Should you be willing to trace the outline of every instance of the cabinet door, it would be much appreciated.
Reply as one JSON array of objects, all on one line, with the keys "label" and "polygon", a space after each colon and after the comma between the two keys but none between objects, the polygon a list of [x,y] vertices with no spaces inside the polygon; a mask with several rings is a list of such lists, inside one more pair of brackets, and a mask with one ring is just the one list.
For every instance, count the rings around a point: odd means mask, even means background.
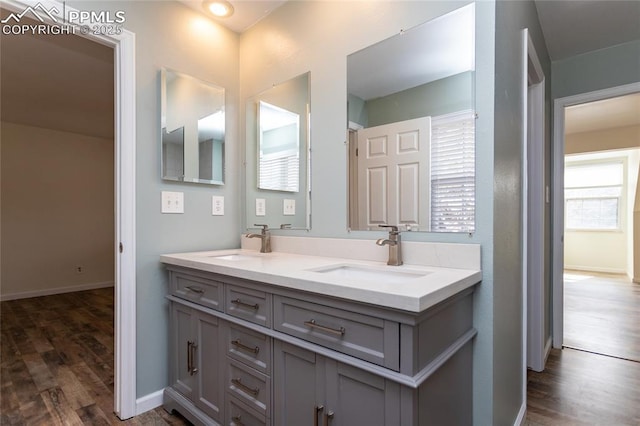
[{"label": "cabinet door", "polygon": [[326,395],[326,408],[323,414],[323,425],[340,426],[365,425],[370,426],[401,425],[400,408],[400,386],[383,378],[353,367],[331,360],[327,360],[326,367],[327,390]]},{"label": "cabinet door", "polygon": [[324,406],[324,391],[325,387],[324,364],[324,359],[312,352],[301,349],[280,341],[274,341],[274,417],[274,424],[280,426],[316,426],[320,424]]},{"label": "cabinet door", "polygon": [[171,361],[171,382],[174,388],[188,399],[192,399],[194,390],[195,380],[194,372],[191,368],[191,360],[194,353],[193,345],[195,340],[193,330],[193,313],[191,309],[176,303],[171,303],[171,339],[173,355]]},{"label": "cabinet door", "polygon": [[220,327],[222,322],[216,317],[199,312],[194,315],[197,343],[197,357],[193,361],[197,369],[197,387],[195,405],[217,422],[222,422],[222,409],[224,401],[223,372],[224,349],[221,343]]}]

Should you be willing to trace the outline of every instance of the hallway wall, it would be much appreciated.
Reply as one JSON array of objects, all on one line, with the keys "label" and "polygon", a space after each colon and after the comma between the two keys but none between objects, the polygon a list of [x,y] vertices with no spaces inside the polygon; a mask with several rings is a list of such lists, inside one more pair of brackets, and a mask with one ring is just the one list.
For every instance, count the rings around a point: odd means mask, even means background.
[{"label": "hallway wall", "polygon": [[[114,257],[113,140],[11,123],[2,122],[0,130],[2,134],[1,150],[2,256],[0,299],[5,300],[112,286],[114,278]],[[83,272],[76,271],[79,266]]]}]

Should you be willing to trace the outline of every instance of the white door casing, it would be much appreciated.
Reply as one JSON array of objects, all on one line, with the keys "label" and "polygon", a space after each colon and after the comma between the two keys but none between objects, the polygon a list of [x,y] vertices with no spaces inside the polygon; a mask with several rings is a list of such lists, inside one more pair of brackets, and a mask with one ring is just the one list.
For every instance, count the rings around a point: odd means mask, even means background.
[{"label": "white door casing", "polygon": [[[115,285],[115,338],[114,411],[120,419],[126,419],[137,415],[136,392],[136,295],[135,198],[136,99],[135,92],[135,34],[123,28],[121,34],[105,35],[98,35],[77,30],[75,34],[113,48],[114,54],[115,142],[114,140],[115,178],[115,245],[114,249],[115,265],[114,277]],[[77,10],[53,0],[2,0],[2,7],[13,12],[21,13],[29,7],[35,8],[40,3],[51,15],[40,14],[44,24],[73,25],[66,22],[63,10],[67,12]],[[89,28],[101,22],[84,22]]]},{"label": "white door casing", "polygon": [[429,178],[431,123],[430,116],[362,129],[358,131],[358,187],[365,190],[359,190],[358,210],[359,224],[373,230],[382,224],[420,226],[425,228],[429,226],[430,216]]},{"label": "white door casing", "polygon": [[564,266],[564,172],[565,166],[564,162],[565,144],[565,107],[581,104],[634,93],[640,92],[640,83],[631,83],[625,85],[554,99],[553,166],[553,203],[552,207],[553,225],[552,282],[553,312],[552,316],[553,328],[553,348],[562,348],[563,344],[564,298],[564,284],[563,280]]}]

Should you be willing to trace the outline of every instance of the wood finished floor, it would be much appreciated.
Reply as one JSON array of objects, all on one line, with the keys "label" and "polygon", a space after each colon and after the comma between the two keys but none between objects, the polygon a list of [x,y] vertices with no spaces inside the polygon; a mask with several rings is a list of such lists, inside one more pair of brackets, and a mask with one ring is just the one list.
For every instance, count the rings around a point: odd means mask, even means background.
[{"label": "wood finished floor", "polygon": [[553,349],[543,372],[528,371],[527,402],[527,417],[524,425],[534,426],[581,425],[640,426],[640,349],[640,285],[632,283],[621,277],[569,272],[565,277],[565,302],[564,343],[573,348]]},{"label": "wood finished floor", "polygon": [[0,302],[0,425],[189,425],[182,417],[170,414],[159,408],[123,422],[113,414],[114,360],[114,309],[113,288],[108,288],[81,292]]}]

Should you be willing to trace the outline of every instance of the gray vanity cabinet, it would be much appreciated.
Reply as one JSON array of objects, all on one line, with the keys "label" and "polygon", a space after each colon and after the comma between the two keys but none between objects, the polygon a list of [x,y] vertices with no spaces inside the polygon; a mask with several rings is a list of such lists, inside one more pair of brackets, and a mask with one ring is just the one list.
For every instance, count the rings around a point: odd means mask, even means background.
[{"label": "gray vanity cabinet", "polygon": [[363,425],[371,426],[400,425],[400,386],[381,377],[283,342],[276,341],[274,348],[274,424],[281,426],[328,425],[334,426]]},{"label": "gray vanity cabinet", "polygon": [[473,288],[466,289],[420,313],[405,312],[182,267],[168,266],[171,290],[170,299],[171,385],[164,391],[164,405],[167,410],[177,410],[193,423],[199,425],[262,426],[413,426],[472,425],[472,340],[477,333],[472,325]]},{"label": "gray vanity cabinet", "polygon": [[173,352],[173,358],[171,380],[173,388],[192,403],[200,410],[215,421],[221,421],[221,409],[224,399],[222,375],[223,375],[220,350],[220,320],[216,317],[193,309],[189,307],[173,303],[171,307],[171,313]]}]

